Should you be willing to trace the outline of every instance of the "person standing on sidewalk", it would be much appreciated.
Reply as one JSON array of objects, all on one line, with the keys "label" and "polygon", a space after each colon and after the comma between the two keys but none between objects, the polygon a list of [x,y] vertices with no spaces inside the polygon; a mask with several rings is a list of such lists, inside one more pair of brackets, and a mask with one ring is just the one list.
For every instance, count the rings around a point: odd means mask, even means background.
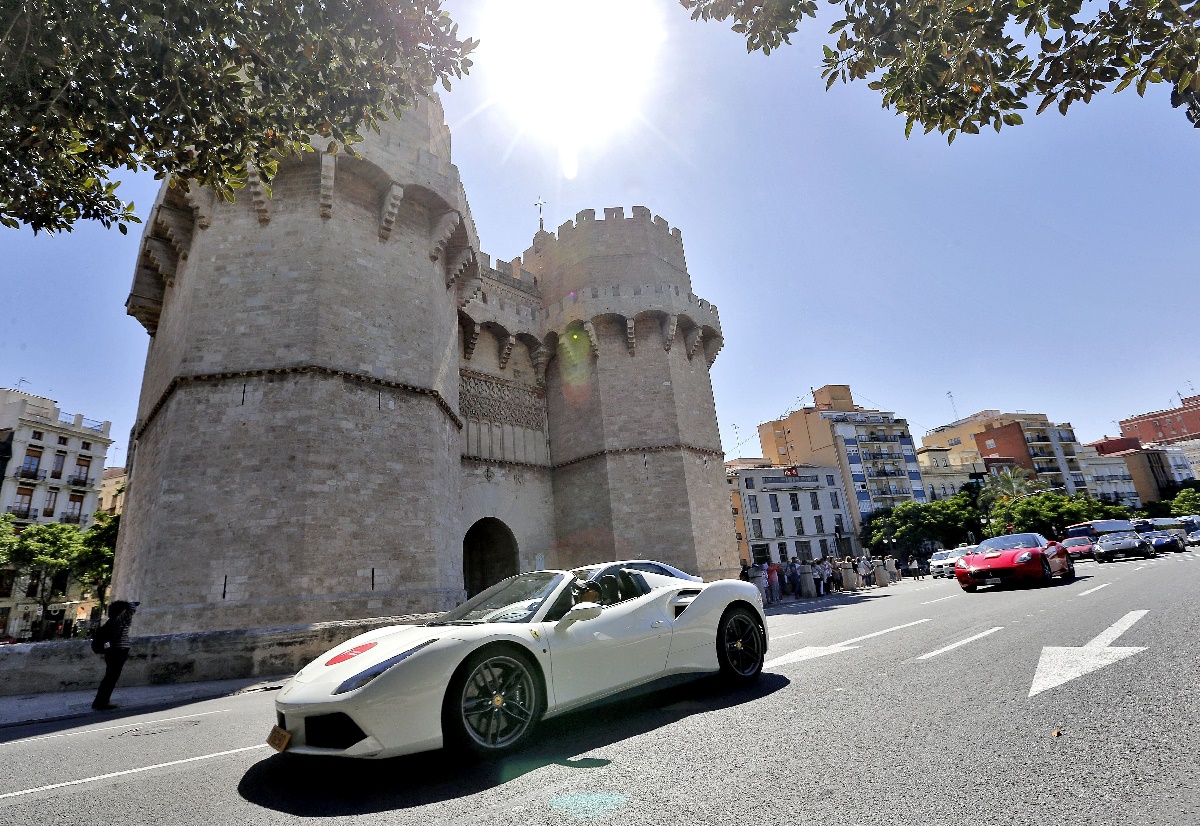
[{"label": "person standing on sidewalk", "polygon": [[130,651],[130,625],[138,604],[119,600],[111,603],[108,610],[109,618],[97,633],[97,638],[102,645],[106,666],[104,676],[100,683],[96,697],[92,704],[93,710],[110,710],[118,707],[110,702],[112,692],[119,678]]}]

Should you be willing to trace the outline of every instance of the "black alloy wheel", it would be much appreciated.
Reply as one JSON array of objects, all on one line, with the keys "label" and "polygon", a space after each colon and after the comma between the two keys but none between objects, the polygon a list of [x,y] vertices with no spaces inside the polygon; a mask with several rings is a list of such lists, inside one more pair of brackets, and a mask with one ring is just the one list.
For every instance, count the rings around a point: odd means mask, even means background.
[{"label": "black alloy wheel", "polygon": [[751,610],[743,607],[733,607],[722,617],[716,636],[718,660],[722,677],[739,682],[750,682],[759,678],[765,659],[765,635],[759,619]]},{"label": "black alloy wheel", "polygon": [[1076,572],[1074,560],[1068,558],[1067,563],[1067,567],[1063,577],[1065,580],[1070,581],[1076,579]]},{"label": "black alloy wheel", "polygon": [[528,737],[544,710],[544,698],[540,677],[527,656],[513,649],[492,647],[478,651],[466,660],[451,680],[443,706],[443,733],[448,744],[465,748],[480,754],[495,754],[512,750]]},{"label": "black alloy wheel", "polygon": [[977,585],[963,584],[961,586],[963,591],[969,593],[975,593],[977,590]]},{"label": "black alloy wheel", "polygon": [[1050,564],[1044,555],[1041,559],[1042,573],[1042,584],[1046,585],[1051,584],[1053,576]]}]

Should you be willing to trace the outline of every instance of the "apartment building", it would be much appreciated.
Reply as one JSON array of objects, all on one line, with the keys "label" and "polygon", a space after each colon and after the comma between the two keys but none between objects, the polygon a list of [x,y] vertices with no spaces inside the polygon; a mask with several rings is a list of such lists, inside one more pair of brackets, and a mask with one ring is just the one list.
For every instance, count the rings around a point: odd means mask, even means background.
[{"label": "apartment building", "polygon": [[1077,451],[1077,456],[1084,475],[1087,492],[1093,498],[1104,503],[1123,505],[1132,508],[1142,507],[1128,464],[1123,456],[1108,454],[1102,454],[1092,445],[1081,445]]},{"label": "apartment building", "polygon": [[987,475],[987,470],[983,462],[951,463],[949,448],[921,446],[915,450],[923,482],[930,501],[935,501],[952,497],[962,490],[963,486],[972,481],[983,482]]},{"label": "apartment building", "polygon": [[864,408],[855,403],[849,385],[828,385],[814,391],[814,405],[797,410],[782,419],[760,424],[759,433],[764,457],[778,465],[812,465],[834,469],[842,487],[853,499],[853,507],[847,508],[853,534],[857,538],[864,519],[876,511],[910,501],[925,503],[928,499],[907,421],[890,411]]},{"label": "apartment building", "polygon": [[1180,406],[1132,416],[1118,422],[1123,436],[1137,436],[1144,443],[1168,444],[1196,439],[1200,434],[1200,394],[1187,397],[1180,397]]},{"label": "apartment building", "polygon": [[1168,465],[1168,470],[1174,482],[1178,484],[1196,479],[1196,474],[1192,467],[1189,453],[1178,443],[1155,445],[1165,454]]},{"label": "apartment building", "polygon": [[1088,444],[1103,455],[1118,457],[1124,460],[1127,466],[1140,501],[1142,505],[1163,500],[1169,492],[1174,490],[1176,483],[1166,451],[1158,447],[1130,447],[1131,437],[1106,438]]},{"label": "apartment building", "polygon": [[743,459],[726,463],[727,482],[730,486],[739,551],[747,562],[785,562],[794,556],[802,560],[858,554],[858,541],[848,517],[849,506],[837,467],[807,465],[773,466],[769,464],[746,466]]},{"label": "apartment building", "polygon": [[1029,418],[987,427],[973,435],[977,450],[984,457],[1004,457],[1013,459],[1017,465],[1031,471],[1051,489],[1059,489],[1068,494],[1083,493],[1086,489],[1086,482],[1078,457],[1079,444],[1070,423],[1055,424],[1049,421],[1044,415],[1035,414]]},{"label": "apartment building", "polygon": [[1193,478],[1200,479],[1200,438],[1195,438],[1174,443],[1173,442],[1172,447],[1179,449],[1187,458],[1193,474]]},{"label": "apartment building", "polygon": [[98,509],[112,515],[117,515],[121,513],[123,508],[124,492],[127,477],[125,468],[116,467],[104,468],[101,482],[101,486]]},{"label": "apartment building", "polygon": [[0,389],[0,427],[10,431],[7,464],[0,469],[0,512],[14,514],[20,526],[54,521],[86,527],[99,503],[101,475],[107,451],[112,442],[108,435],[112,424],[61,411],[54,400],[10,389]]}]

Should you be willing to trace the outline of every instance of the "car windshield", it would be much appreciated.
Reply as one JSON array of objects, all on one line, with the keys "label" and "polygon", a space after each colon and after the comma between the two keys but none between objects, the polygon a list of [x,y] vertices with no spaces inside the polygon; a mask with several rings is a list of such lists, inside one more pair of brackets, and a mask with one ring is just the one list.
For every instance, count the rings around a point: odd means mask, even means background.
[{"label": "car windshield", "polygon": [[563,579],[563,575],[551,572],[537,572],[518,575],[505,580],[480,593],[457,608],[443,615],[428,625],[469,625],[494,622],[511,623],[527,623],[542,605],[554,592]]},{"label": "car windshield", "polygon": [[931,557],[931,561],[939,561],[947,558],[951,556],[951,552],[946,551],[936,553]]},{"label": "car windshield", "polygon": [[1014,534],[996,537],[986,540],[978,546],[977,553],[991,551],[1041,547],[1036,534]]},{"label": "car windshield", "polygon": [[1073,547],[1091,544],[1091,540],[1085,537],[1076,537],[1067,540],[1062,543],[1065,547]]}]

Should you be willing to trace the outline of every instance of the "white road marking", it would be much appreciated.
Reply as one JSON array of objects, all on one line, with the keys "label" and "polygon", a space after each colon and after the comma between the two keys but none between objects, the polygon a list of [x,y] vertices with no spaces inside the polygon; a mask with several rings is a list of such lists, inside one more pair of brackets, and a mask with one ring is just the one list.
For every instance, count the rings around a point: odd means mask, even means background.
[{"label": "white road marking", "polygon": [[1113,583],[1104,583],[1080,593],[1076,596],[1082,596],[1090,594],[1102,589],[1102,588],[1107,587]]},{"label": "white road marking", "polygon": [[1109,647],[1117,638],[1148,613],[1147,609],[1130,612],[1082,647],[1043,647],[1028,697],[1031,697],[1146,650],[1144,647]]},{"label": "white road marking", "polygon": [[1140,565],[1142,566],[1139,566],[1134,569],[1135,571],[1140,570],[1141,570],[1147,566],[1144,565]]},{"label": "white road marking", "polygon": [[271,748],[265,743],[234,749],[167,762],[85,778],[17,791],[0,794],[0,800],[23,796],[36,793],[134,774],[140,773],[166,767],[215,758],[265,748]]},{"label": "white road marking", "polygon": [[937,599],[921,603],[922,605],[926,605],[954,598],[959,595],[952,595],[944,597]]},{"label": "white road marking", "polygon": [[849,650],[859,647],[855,643],[890,633],[894,631],[932,621],[932,617],[919,620],[857,637],[829,646],[808,646],[773,659],[764,663],[764,668],[803,661]]},{"label": "white road marking", "polygon": [[230,709],[219,710],[151,720],[132,722],[122,725],[46,735],[12,741],[5,743],[0,743],[1,746],[35,742],[47,739],[51,739],[122,729],[130,729],[165,722],[186,719],[226,712]]},{"label": "white road marking", "polygon": [[973,636],[920,656],[915,659],[919,660],[926,660],[955,649],[959,647],[992,634],[1004,628],[1002,627],[994,627],[988,630]]},{"label": "white road marking", "polygon": [[772,636],[771,641],[783,639],[806,633],[805,631],[799,631],[777,636]]}]

